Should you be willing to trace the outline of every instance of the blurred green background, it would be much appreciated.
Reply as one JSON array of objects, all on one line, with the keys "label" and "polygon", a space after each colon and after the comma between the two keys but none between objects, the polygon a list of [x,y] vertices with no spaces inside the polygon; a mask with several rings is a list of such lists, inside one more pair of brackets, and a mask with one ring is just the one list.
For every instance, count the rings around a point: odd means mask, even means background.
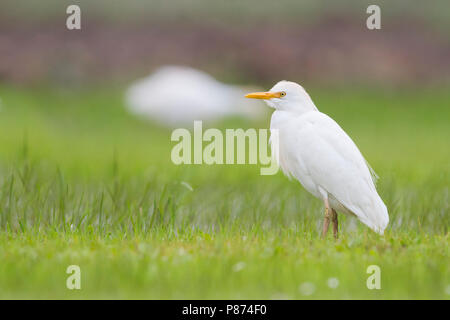
[{"label": "blurred green background", "polygon": [[[341,1],[181,1],[1,1],[0,6],[0,298],[249,298],[284,299],[307,298],[367,299],[448,298],[450,293],[448,232],[449,220],[450,62],[449,1]],[[259,166],[175,166],[170,160],[171,130],[128,113],[124,104],[124,92],[131,82],[166,64],[186,65],[204,70],[225,83],[269,87],[284,78],[303,84],[320,110],[334,118],[350,135],[381,178],[377,187],[390,212],[390,223],[385,236],[381,238],[353,219],[341,217],[341,240],[319,239],[323,205],[280,173],[275,176],[259,176]],[[214,124],[219,128],[268,128],[270,115],[259,121],[231,117]],[[65,286],[67,265],[80,264],[83,279],[81,291],[69,291]],[[82,31],[68,31],[65,26],[67,5],[79,4],[82,12]],[[372,32],[365,27],[367,5],[380,4],[383,28]],[[365,269],[372,264],[381,265],[383,290],[367,290]],[[335,289],[326,284],[331,277],[340,281]]]}]

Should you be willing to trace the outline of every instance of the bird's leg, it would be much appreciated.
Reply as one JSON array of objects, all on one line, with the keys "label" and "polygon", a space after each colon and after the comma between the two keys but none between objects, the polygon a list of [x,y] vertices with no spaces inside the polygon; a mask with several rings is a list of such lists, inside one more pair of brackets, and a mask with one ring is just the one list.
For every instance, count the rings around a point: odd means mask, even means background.
[{"label": "bird's leg", "polygon": [[325,238],[327,233],[330,221],[330,210],[331,210],[329,206],[328,199],[326,199],[324,200],[325,208],[325,214],[323,228],[322,237]]},{"label": "bird's leg", "polygon": [[338,239],[338,219],[337,212],[333,209],[331,209],[331,218],[333,225],[333,234],[335,239]]}]

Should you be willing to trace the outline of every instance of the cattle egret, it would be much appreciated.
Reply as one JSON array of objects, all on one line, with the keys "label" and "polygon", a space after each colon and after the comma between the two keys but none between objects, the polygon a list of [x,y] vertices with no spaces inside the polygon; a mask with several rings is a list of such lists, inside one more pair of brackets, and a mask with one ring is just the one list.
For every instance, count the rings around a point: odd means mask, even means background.
[{"label": "cattle egret", "polygon": [[338,238],[338,219],[336,211],[355,216],[362,222],[379,234],[383,234],[389,220],[387,209],[377,192],[375,186],[377,176],[370,167],[353,141],[333,119],[318,110],[308,94],[299,84],[287,81],[280,81],[270,91],[250,93],[246,95],[247,98],[264,99],[269,106],[275,109],[272,115],[270,127],[272,136],[277,133],[279,139],[271,139],[272,153],[276,155],[280,167],[287,176],[296,178],[306,190],[324,202],[325,208],[325,215],[322,234],[325,238],[331,220],[333,224],[333,237]]},{"label": "cattle egret", "polygon": [[242,101],[245,91],[239,87],[223,84],[204,72],[187,67],[179,66],[163,66],[149,76],[136,82],[130,86],[126,94],[126,102],[131,111],[150,118],[164,125],[171,127],[187,124],[192,124],[193,120],[213,121],[228,116],[236,115],[254,119],[264,115],[260,105],[254,101]]}]

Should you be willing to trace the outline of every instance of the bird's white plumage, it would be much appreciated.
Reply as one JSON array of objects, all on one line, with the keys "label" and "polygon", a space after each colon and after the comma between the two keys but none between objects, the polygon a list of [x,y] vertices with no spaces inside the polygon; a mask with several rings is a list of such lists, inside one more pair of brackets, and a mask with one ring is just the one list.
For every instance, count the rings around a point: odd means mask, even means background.
[{"label": "bird's white plumage", "polygon": [[275,108],[271,121],[271,131],[277,130],[279,139],[272,141],[273,153],[278,153],[279,165],[285,174],[295,178],[311,193],[318,198],[329,201],[331,207],[338,211],[353,215],[376,232],[382,235],[389,221],[387,209],[377,192],[371,170],[361,153],[353,141],[335,121],[325,114],[318,111],[311,99],[304,89],[296,83],[282,81],[273,87],[270,92],[286,91],[286,96],[281,98],[274,98],[267,101],[270,106]]}]

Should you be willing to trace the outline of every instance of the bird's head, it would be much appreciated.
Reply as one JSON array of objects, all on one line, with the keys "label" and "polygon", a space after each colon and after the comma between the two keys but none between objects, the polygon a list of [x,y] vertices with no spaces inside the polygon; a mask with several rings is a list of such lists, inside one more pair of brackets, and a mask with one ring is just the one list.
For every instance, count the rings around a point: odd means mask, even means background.
[{"label": "bird's head", "polygon": [[256,99],[263,99],[271,107],[278,110],[295,112],[297,113],[301,113],[314,110],[317,110],[308,93],[298,83],[283,80],[279,82],[267,92],[256,92],[248,94],[244,97]]}]

